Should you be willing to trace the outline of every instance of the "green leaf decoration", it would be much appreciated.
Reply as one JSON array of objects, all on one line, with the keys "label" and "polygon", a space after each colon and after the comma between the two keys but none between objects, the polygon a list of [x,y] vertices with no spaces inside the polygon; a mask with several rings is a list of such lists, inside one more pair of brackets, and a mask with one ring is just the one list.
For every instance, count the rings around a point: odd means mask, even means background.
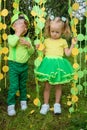
[{"label": "green leaf decoration", "polygon": [[85,82],[84,81],[83,86],[87,87],[87,82]]},{"label": "green leaf decoration", "polygon": [[79,53],[82,53],[83,51],[83,49],[81,48],[79,48]]},{"label": "green leaf decoration", "polygon": [[83,90],[83,86],[79,84],[80,85],[77,85],[78,90],[81,91]]},{"label": "green leaf decoration", "polygon": [[81,78],[85,75],[84,74],[83,71],[78,71],[78,77]]},{"label": "green leaf decoration", "polygon": [[70,24],[71,26],[75,24],[74,23],[73,18],[70,22]]},{"label": "green leaf decoration", "polygon": [[84,35],[82,34],[78,34],[77,37],[78,41],[83,41],[84,39]]},{"label": "green leaf decoration", "polygon": [[69,110],[70,113],[73,113],[74,112],[74,108],[72,107],[70,107]]}]

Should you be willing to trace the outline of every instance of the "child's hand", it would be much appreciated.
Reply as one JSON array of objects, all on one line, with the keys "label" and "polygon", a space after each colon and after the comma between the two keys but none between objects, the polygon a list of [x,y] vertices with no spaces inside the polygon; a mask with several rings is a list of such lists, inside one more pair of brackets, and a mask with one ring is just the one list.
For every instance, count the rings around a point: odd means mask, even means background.
[{"label": "child's hand", "polygon": [[27,45],[25,46],[30,47],[31,46],[30,43],[23,38],[20,38],[21,45]]},{"label": "child's hand", "polygon": [[73,37],[75,38],[72,38],[72,44],[76,44],[78,40],[77,41],[77,37]]},{"label": "child's hand", "polygon": [[37,50],[39,48],[40,44],[37,44],[35,46]]}]

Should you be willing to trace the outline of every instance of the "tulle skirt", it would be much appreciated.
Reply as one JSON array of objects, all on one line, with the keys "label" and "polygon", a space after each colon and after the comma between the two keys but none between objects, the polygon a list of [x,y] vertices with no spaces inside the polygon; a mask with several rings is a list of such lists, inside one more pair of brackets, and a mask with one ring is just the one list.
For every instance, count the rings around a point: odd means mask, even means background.
[{"label": "tulle skirt", "polygon": [[47,81],[51,84],[54,85],[58,84],[62,84],[70,82],[73,78],[74,70],[72,66],[68,60],[64,58],[61,57],[57,58],[52,58],[44,57],[44,58],[41,63],[39,67],[34,70],[35,73],[38,80],[44,82],[42,81]]}]

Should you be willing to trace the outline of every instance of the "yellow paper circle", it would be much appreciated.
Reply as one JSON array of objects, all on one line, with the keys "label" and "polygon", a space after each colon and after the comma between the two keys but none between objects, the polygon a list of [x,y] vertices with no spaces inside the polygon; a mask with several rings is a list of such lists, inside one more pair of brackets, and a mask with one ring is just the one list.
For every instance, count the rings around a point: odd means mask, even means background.
[{"label": "yellow paper circle", "polygon": [[2,25],[4,30],[8,27],[6,26],[8,25],[4,24]]},{"label": "yellow paper circle", "polygon": [[4,76],[2,75],[4,74],[0,73],[0,80],[2,80]]},{"label": "yellow paper circle", "polygon": [[5,55],[3,59],[6,61],[8,60],[8,57],[6,56]]},{"label": "yellow paper circle", "polygon": [[78,97],[76,95],[72,95],[72,102],[74,102],[74,103],[78,101]]},{"label": "yellow paper circle", "polygon": [[1,13],[1,15],[5,17],[6,16],[8,15],[8,10],[7,9],[3,9]]},{"label": "yellow paper circle", "polygon": [[78,23],[78,19],[76,18],[73,19],[75,25],[79,24]]},{"label": "yellow paper circle", "polygon": [[5,65],[5,66],[2,67],[3,72],[8,72],[9,68],[9,67]]},{"label": "yellow paper circle", "polygon": [[44,49],[44,45],[41,43],[39,46],[38,50],[42,51]]},{"label": "yellow paper circle", "polygon": [[36,17],[35,16],[37,15],[35,11],[32,10],[31,12],[32,16]]},{"label": "yellow paper circle", "polygon": [[6,33],[2,33],[4,34],[2,36],[3,40],[7,40],[7,36],[8,37]]},{"label": "yellow paper circle", "polygon": [[72,55],[74,56],[78,55],[79,51],[78,48],[73,48],[72,51]]},{"label": "yellow paper circle", "polygon": [[19,3],[13,2],[13,8],[16,8],[14,9],[18,8],[19,5],[17,4]]},{"label": "yellow paper circle", "polygon": [[76,11],[77,10],[79,9],[79,3],[75,3],[72,5],[72,9]]},{"label": "yellow paper circle", "polygon": [[34,104],[34,105],[38,106],[38,105],[40,101],[38,98],[35,98],[33,102]]},{"label": "yellow paper circle", "polygon": [[73,66],[74,69],[78,69],[79,68],[79,64],[78,63],[74,63]]},{"label": "yellow paper circle", "polygon": [[3,25],[0,21],[0,30],[2,30],[3,26]]},{"label": "yellow paper circle", "polygon": [[72,102],[71,101],[67,101],[67,105],[70,106],[71,106]]},{"label": "yellow paper circle", "polygon": [[2,49],[2,53],[5,54],[9,53],[8,52],[8,48],[7,47],[3,47]]}]

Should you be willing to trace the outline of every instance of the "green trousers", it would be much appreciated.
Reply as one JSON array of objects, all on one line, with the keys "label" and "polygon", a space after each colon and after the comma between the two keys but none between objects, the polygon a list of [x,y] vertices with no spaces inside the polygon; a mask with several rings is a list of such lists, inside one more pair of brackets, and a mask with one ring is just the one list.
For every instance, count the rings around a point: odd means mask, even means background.
[{"label": "green trousers", "polygon": [[26,87],[28,76],[28,64],[26,63],[19,63],[11,61],[8,61],[9,71],[9,80],[10,84],[8,92],[7,104],[10,105],[12,105],[16,103],[15,99],[16,95],[16,93],[19,89],[20,93],[20,101],[24,101],[27,100],[27,96]]}]

